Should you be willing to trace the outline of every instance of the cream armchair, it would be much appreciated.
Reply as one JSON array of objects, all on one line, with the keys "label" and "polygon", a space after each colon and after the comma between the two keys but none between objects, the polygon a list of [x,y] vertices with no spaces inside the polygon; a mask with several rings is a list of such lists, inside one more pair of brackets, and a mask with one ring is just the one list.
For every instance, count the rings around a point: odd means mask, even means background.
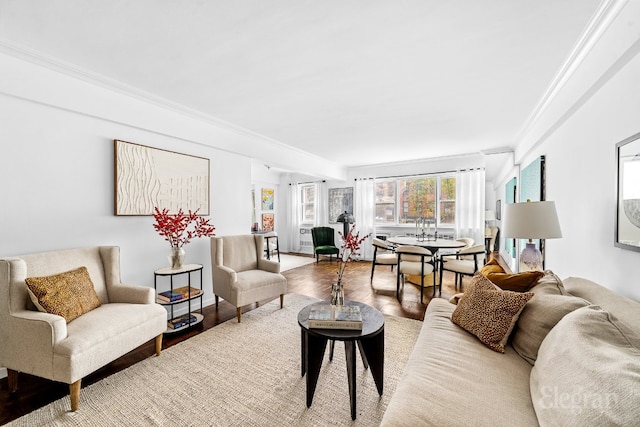
[{"label": "cream armchair", "polygon": [[[69,384],[72,412],[78,409],[82,378],[150,340],[155,338],[156,354],[160,354],[162,343],[162,335],[167,326],[167,314],[165,309],[156,303],[154,290],[148,287],[123,285],[120,281],[119,247],[87,247],[34,254],[0,260],[0,366],[7,367],[10,392],[16,392],[18,385],[18,373],[22,372]],[[29,296],[25,279],[29,277],[51,276],[85,266],[101,305],[67,323],[62,316],[38,311]]]},{"label": "cream armchair", "polygon": [[213,289],[217,310],[220,297],[237,307],[237,322],[241,322],[242,307],[248,304],[275,297],[279,295],[281,309],[284,302],[284,295],[287,290],[287,280],[280,272],[280,263],[263,258],[264,244],[264,239],[262,235],[239,235],[233,236],[211,237],[211,254]]}]

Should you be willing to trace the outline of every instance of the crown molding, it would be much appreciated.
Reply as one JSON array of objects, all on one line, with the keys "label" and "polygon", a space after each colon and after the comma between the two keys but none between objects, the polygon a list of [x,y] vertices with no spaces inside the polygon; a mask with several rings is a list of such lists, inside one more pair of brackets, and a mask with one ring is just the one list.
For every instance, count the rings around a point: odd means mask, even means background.
[{"label": "crown molding", "polygon": [[567,83],[583,61],[588,55],[629,0],[604,0],[587,25],[565,61],[556,74],[547,89],[526,121],[516,140],[521,142],[534,126],[540,117],[557,96]]},{"label": "crown molding", "polygon": [[262,144],[267,143],[275,145],[279,148],[292,151],[320,161],[326,161],[326,159],[258,133],[196,110],[145,91],[116,80],[83,68],[71,63],[22,45],[0,38],[0,53],[34,64],[64,75],[114,92],[173,112],[217,127],[243,137],[249,138]]}]

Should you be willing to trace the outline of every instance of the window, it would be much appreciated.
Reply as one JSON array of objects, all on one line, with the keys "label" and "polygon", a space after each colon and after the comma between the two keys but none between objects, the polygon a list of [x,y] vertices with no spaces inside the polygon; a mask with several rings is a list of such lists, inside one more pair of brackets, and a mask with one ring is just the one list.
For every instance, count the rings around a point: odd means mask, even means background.
[{"label": "window", "polygon": [[376,219],[376,223],[395,224],[395,208],[396,204],[395,195],[395,181],[390,180],[388,181],[382,181],[376,182],[375,189],[375,200],[376,206],[375,211]]},{"label": "window", "polygon": [[456,178],[449,176],[439,178],[440,185],[439,188],[439,224],[455,225],[456,198]]},{"label": "window", "polygon": [[376,181],[375,189],[376,193],[376,223],[387,225],[413,224],[417,218],[423,218],[434,221],[437,226],[448,225],[452,227],[455,223],[455,209],[456,181],[454,176],[448,175],[425,176],[390,179]]},{"label": "window", "polygon": [[301,212],[302,214],[301,223],[313,224],[315,220],[315,191],[316,187],[313,183],[308,185],[300,185],[301,195]]}]

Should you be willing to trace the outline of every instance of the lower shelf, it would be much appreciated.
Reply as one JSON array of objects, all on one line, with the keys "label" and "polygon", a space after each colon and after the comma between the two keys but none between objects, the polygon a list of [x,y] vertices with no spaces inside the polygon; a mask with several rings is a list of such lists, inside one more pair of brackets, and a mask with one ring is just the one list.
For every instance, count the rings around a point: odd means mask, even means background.
[{"label": "lower shelf", "polygon": [[196,321],[186,325],[180,327],[175,329],[167,327],[166,334],[171,334],[179,332],[194,326],[202,322],[204,318],[203,314],[197,313],[192,313],[190,314],[196,317]]}]

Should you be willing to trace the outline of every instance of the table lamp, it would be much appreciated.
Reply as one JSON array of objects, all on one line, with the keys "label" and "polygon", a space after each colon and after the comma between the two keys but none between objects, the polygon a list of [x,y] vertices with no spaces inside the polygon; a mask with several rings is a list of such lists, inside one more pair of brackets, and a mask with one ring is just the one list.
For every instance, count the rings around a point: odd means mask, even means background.
[{"label": "table lamp", "polygon": [[522,239],[528,239],[528,242],[520,255],[520,271],[543,270],[543,261],[541,251],[534,246],[533,239],[540,239],[561,238],[562,236],[554,201],[550,201],[532,202],[528,200],[527,202],[506,204],[504,218],[502,225],[502,230],[504,237]]},{"label": "table lamp", "polygon": [[340,222],[343,223],[343,235],[345,239],[348,234],[349,230],[349,224],[354,223],[355,221],[355,217],[351,214],[350,214],[346,211],[343,212],[345,213],[340,214],[336,221],[336,222]]}]

